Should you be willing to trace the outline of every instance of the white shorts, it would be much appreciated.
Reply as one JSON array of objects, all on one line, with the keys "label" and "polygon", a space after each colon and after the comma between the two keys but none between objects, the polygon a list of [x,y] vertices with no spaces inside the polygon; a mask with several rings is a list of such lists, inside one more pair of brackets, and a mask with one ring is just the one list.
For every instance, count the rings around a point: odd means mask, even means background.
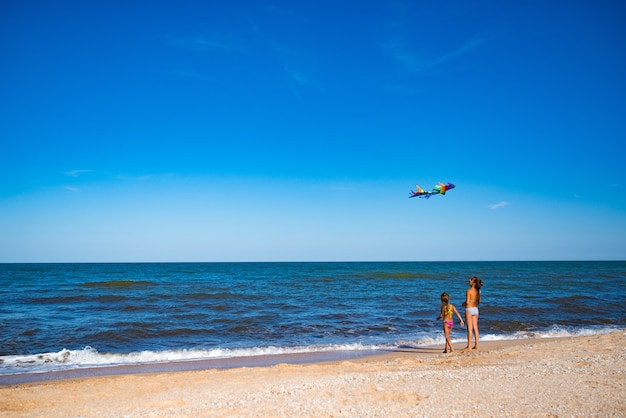
[{"label": "white shorts", "polygon": [[468,307],[470,308],[466,308],[466,312],[467,312],[472,316],[478,316],[479,314],[479,312],[478,307]]}]

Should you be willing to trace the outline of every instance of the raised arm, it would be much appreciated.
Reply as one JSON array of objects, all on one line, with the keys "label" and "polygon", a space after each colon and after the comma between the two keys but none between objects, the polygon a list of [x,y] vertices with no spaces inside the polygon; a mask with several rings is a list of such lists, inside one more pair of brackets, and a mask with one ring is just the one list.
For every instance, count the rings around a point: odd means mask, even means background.
[{"label": "raised arm", "polygon": [[454,312],[457,316],[459,319],[462,326],[464,325],[464,322],[461,316],[457,310],[455,306],[454,308],[453,306]]}]

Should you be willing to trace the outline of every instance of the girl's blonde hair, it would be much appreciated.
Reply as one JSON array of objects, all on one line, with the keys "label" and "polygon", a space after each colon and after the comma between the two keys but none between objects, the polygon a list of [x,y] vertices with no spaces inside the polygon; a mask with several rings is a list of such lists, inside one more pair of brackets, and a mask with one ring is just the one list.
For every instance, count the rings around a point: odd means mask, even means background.
[{"label": "girl's blonde hair", "polygon": [[449,306],[449,300],[450,300],[449,296],[447,292],[443,292],[440,297],[441,299],[441,315],[443,318],[447,314]]}]

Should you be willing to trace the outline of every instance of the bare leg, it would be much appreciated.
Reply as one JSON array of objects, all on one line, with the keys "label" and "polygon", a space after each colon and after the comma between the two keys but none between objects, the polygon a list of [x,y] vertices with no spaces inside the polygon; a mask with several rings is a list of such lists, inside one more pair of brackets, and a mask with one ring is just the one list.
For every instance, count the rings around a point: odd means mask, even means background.
[{"label": "bare leg", "polygon": [[478,319],[478,315],[477,315],[473,317],[473,323],[475,340],[475,344],[473,348],[474,349],[478,350],[479,348],[479,338]]},{"label": "bare leg", "polygon": [[444,332],[446,343],[444,353],[449,352],[453,352],[454,350],[451,343],[450,336],[451,328],[445,325],[444,326]]},{"label": "bare leg", "polygon": [[471,350],[470,349],[472,338],[473,329],[472,325],[473,323],[471,314],[466,310],[465,314],[466,318],[467,332],[467,346],[465,347],[463,351]]}]

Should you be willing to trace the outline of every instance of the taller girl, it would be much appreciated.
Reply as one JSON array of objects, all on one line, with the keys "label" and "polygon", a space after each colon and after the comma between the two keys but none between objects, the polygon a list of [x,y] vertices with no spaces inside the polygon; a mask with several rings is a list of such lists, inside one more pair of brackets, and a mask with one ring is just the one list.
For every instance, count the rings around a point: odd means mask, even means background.
[{"label": "taller girl", "polygon": [[464,303],[467,328],[468,341],[464,351],[469,350],[472,342],[472,336],[474,335],[475,342],[473,349],[479,350],[479,335],[478,324],[479,312],[478,307],[480,303],[480,290],[483,284],[482,280],[475,276],[469,280],[469,288],[466,292],[466,298]]}]

